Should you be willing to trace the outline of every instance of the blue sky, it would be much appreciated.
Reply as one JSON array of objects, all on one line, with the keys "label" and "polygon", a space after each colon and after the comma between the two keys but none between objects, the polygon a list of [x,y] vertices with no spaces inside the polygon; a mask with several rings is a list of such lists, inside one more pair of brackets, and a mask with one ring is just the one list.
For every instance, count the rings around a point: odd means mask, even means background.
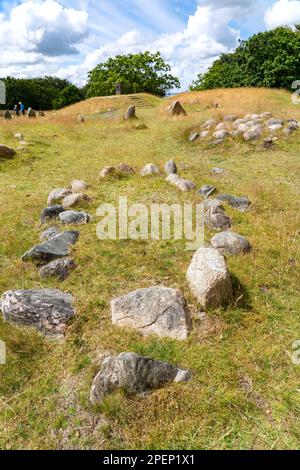
[{"label": "blue sky", "polygon": [[25,77],[49,74],[61,76],[79,84],[84,84],[88,72],[98,63],[104,61],[110,56],[146,50],[154,51],[160,50],[165,59],[171,64],[173,72],[180,78],[182,86],[185,90],[198,73],[205,71],[222,52],[229,52],[235,48],[240,38],[245,39],[254,33],[284,24],[300,23],[300,0],[59,0],[0,0],[0,76],[8,75]]}]

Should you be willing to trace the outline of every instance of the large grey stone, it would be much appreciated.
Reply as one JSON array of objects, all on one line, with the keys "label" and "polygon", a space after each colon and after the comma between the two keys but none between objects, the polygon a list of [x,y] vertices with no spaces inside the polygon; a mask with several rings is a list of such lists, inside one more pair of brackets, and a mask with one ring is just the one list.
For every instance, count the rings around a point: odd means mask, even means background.
[{"label": "large grey stone", "polygon": [[61,203],[64,198],[72,193],[72,191],[68,189],[64,188],[57,188],[53,190],[52,190],[48,197],[47,202],[48,206],[52,206],[58,203]]},{"label": "large grey stone", "polygon": [[188,140],[191,142],[195,142],[199,137],[200,139],[200,133],[198,132],[191,132],[191,133]]},{"label": "large grey stone", "polygon": [[91,216],[86,212],[82,211],[83,212],[71,211],[66,211],[59,214],[59,218],[62,224],[75,224],[79,225],[86,224],[91,220]]},{"label": "large grey stone", "polygon": [[284,121],[280,119],[273,118],[269,118],[271,119],[268,119],[266,123],[267,127],[269,127],[275,125],[279,125],[283,126],[284,125]]},{"label": "large grey stone", "polygon": [[42,232],[41,236],[40,234],[40,238],[42,241],[46,241],[51,239],[52,238],[53,238],[59,234],[60,234],[60,231],[55,227],[49,227],[49,228]]},{"label": "large grey stone", "polygon": [[231,302],[233,298],[233,292],[231,279],[227,269],[224,257],[216,249],[208,247],[202,247],[196,252],[188,269],[186,277],[192,292],[196,297],[201,305],[205,308],[211,308],[225,306]]},{"label": "large grey stone", "polygon": [[262,134],[262,128],[259,126],[256,126],[252,127],[243,134],[244,139],[245,141],[256,140],[260,138]]},{"label": "large grey stone", "polygon": [[180,369],[167,362],[158,361],[132,353],[122,353],[116,356],[110,356],[105,358],[102,363],[100,371],[94,379],[90,393],[90,400],[93,405],[101,404],[105,396],[114,392],[120,388],[129,394],[143,394],[171,382],[187,382],[191,377],[191,373],[187,370]]},{"label": "large grey stone", "polygon": [[173,160],[169,160],[165,165],[164,170],[167,175],[173,174],[177,174],[177,168],[176,164]]},{"label": "large grey stone", "polygon": [[216,120],[214,119],[208,119],[202,126],[203,129],[207,129],[207,130],[212,128],[213,127],[214,127],[218,124]]},{"label": "large grey stone", "polygon": [[136,113],[136,109],[135,105],[130,105],[127,110],[124,117],[126,121],[127,120],[137,119]]},{"label": "large grey stone", "polygon": [[222,194],[218,196],[217,195],[217,199],[223,202],[227,203],[234,208],[242,212],[246,211],[249,207],[251,203],[249,199],[246,197],[238,197],[227,194]]},{"label": "large grey stone", "polygon": [[226,231],[218,234],[213,237],[211,241],[211,245],[218,250],[221,254],[231,254],[233,255],[241,253],[248,253],[251,249],[251,245],[249,241],[243,236],[239,234],[230,231]]},{"label": "large grey stone", "polygon": [[231,220],[225,213],[224,207],[222,206],[222,202],[216,199],[212,199],[210,200],[206,200],[204,203],[205,219],[205,223],[207,227],[213,230],[228,230],[231,226]]},{"label": "large grey stone", "polygon": [[49,276],[60,278],[58,279],[63,280],[67,278],[72,270],[75,269],[76,265],[74,261],[70,258],[62,258],[53,261],[46,265],[41,268],[39,272],[41,278],[51,277]]},{"label": "large grey stone", "polygon": [[142,177],[143,176],[158,175],[160,174],[160,172],[157,166],[151,163],[150,163],[143,168],[140,173]]},{"label": "large grey stone", "polygon": [[174,174],[170,174],[166,179],[167,182],[174,186],[179,190],[183,192],[188,192],[196,189],[196,186],[192,181],[181,178],[178,175]]},{"label": "large grey stone", "polygon": [[65,210],[69,209],[76,206],[83,204],[85,204],[91,201],[91,197],[86,194],[82,193],[75,193],[67,196],[63,198],[62,204]]},{"label": "large grey stone", "polygon": [[54,206],[47,207],[42,210],[40,217],[41,224],[43,224],[47,222],[47,220],[48,220],[58,217],[61,213],[65,211],[64,207],[61,205],[52,205]]},{"label": "large grey stone", "polygon": [[45,264],[55,259],[65,257],[69,255],[70,250],[70,246],[75,244],[79,237],[79,232],[73,231],[67,231],[57,235],[53,237],[43,243],[36,245],[28,251],[22,256],[22,260],[25,261],[30,260],[35,261],[39,264]]},{"label": "large grey stone", "polygon": [[186,302],[180,291],[160,286],[139,289],[121,297],[113,299],[111,302],[112,323],[122,327],[129,327],[138,330],[144,335],[154,334],[163,337],[169,337],[180,340],[186,339],[191,328],[191,315]]},{"label": "large grey stone", "polygon": [[78,180],[76,179],[71,182],[71,189],[72,193],[81,193],[89,188],[89,184],[82,180]]},{"label": "large grey stone", "polygon": [[199,189],[198,194],[204,197],[204,198],[208,198],[211,195],[216,191],[216,187],[213,186],[208,184],[205,184]]},{"label": "large grey stone", "polygon": [[47,335],[58,337],[64,336],[69,320],[75,316],[75,310],[73,306],[73,299],[71,295],[55,289],[38,289],[36,290],[12,290],[4,293],[1,298],[0,303],[0,308],[3,314],[4,320],[12,322],[21,325],[33,327]]},{"label": "large grey stone", "polygon": [[12,115],[10,111],[8,110],[7,109],[4,113],[4,119],[9,120],[7,119],[12,119]]},{"label": "large grey stone", "polygon": [[13,158],[16,154],[16,152],[12,149],[4,145],[0,145],[0,160],[3,159],[9,159]]},{"label": "large grey stone", "polygon": [[214,138],[218,140],[222,140],[228,136],[229,136],[229,132],[226,130],[220,130],[216,131],[213,135]]}]

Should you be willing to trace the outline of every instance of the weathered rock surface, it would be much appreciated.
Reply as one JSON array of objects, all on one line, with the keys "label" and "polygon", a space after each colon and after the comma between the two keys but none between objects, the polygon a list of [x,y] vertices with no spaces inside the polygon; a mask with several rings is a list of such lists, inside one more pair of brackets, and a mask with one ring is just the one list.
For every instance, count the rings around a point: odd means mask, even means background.
[{"label": "weathered rock surface", "polygon": [[41,278],[52,277],[56,277],[62,280],[66,279],[69,275],[72,270],[75,269],[76,265],[74,261],[70,258],[63,258],[61,259],[57,259],[42,267],[39,272]]},{"label": "weathered rock surface", "polygon": [[219,130],[217,131],[213,134],[213,137],[218,140],[220,139],[222,140],[227,137],[229,136],[229,132],[226,130]]},{"label": "weathered rock surface", "polygon": [[0,159],[9,159],[13,158],[16,154],[16,152],[12,149],[4,145],[0,145]]},{"label": "weathered rock surface", "polygon": [[120,388],[129,394],[143,394],[171,382],[187,382],[191,377],[191,373],[187,370],[180,369],[166,362],[158,361],[132,353],[122,353],[116,356],[109,356],[103,360],[100,371],[94,379],[90,393],[90,400],[93,405],[101,404],[106,395],[114,392]]},{"label": "weathered rock surface", "polygon": [[289,129],[292,131],[298,130],[298,123],[299,122],[295,121],[292,120],[288,122],[287,127]]},{"label": "weathered rock surface", "polygon": [[233,255],[241,253],[248,253],[251,249],[251,244],[246,238],[239,234],[228,231],[225,231],[214,236],[211,241],[211,245],[221,253],[224,254],[231,254]]},{"label": "weathered rock surface", "polygon": [[120,163],[117,168],[118,171],[125,174],[134,174],[135,172],[133,168],[127,164],[123,163]]},{"label": "weathered rock surface", "polygon": [[155,165],[151,163],[147,165],[140,171],[141,176],[146,177],[144,176],[159,175],[160,173],[159,168]]},{"label": "weathered rock surface", "polygon": [[75,244],[79,237],[79,232],[73,231],[66,231],[55,236],[51,238],[43,243],[36,245],[22,256],[22,260],[25,261],[30,260],[38,262],[40,264],[44,264],[49,262],[55,259],[64,257],[69,256],[70,246]]},{"label": "weathered rock surface", "polygon": [[57,188],[53,190],[52,190],[48,197],[47,202],[48,206],[52,206],[56,204],[61,203],[64,198],[72,193],[71,190],[64,188]]},{"label": "weathered rock surface", "polygon": [[127,110],[125,114],[124,119],[127,120],[137,119],[136,113],[136,109],[135,105],[130,105]]},{"label": "weathered rock surface", "polygon": [[170,107],[170,111],[173,116],[184,115],[184,116],[187,115],[187,114],[183,107],[179,101],[175,101]]},{"label": "weathered rock surface", "polygon": [[14,290],[6,292],[2,295],[0,302],[0,308],[3,314],[4,320],[13,322],[19,325],[30,326],[48,335],[60,337],[64,335],[69,320],[74,317],[75,311],[73,304],[73,299],[71,295],[55,289],[38,289],[36,290]]},{"label": "weathered rock surface", "polygon": [[200,133],[198,132],[192,132],[190,135],[188,140],[191,142],[195,142],[199,137],[200,139]]},{"label": "weathered rock surface", "polygon": [[91,201],[91,197],[86,194],[82,193],[76,193],[68,195],[64,198],[62,204],[65,210],[79,205],[87,203]]},{"label": "weathered rock surface", "polygon": [[216,188],[214,186],[207,184],[206,184],[200,188],[198,192],[198,194],[204,197],[204,198],[208,198],[211,195],[216,191]]},{"label": "weathered rock surface", "polygon": [[72,193],[81,193],[89,188],[89,184],[84,181],[74,179],[71,183],[71,189]]},{"label": "weathered rock surface", "polygon": [[59,218],[62,224],[75,224],[80,225],[89,223],[91,219],[91,217],[87,212],[83,211],[79,212],[75,211],[66,211],[59,214]]},{"label": "weathered rock surface", "polygon": [[222,194],[217,196],[217,199],[223,202],[225,202],[229,204],[229,205],[242,212],[246,211],[249,207],[251,203],[249,199],[246,197],[238,197],[226,194]]},{"label": "weathered rock surface", "polygon": [[186,302],[183,296],[178,290],[159,286],[135,290],[127,295],[111,300],[112,323],[122,327],[129,327],[138,330],[144,335],[154,334],[163,337],[169,337],[180,340],[186,339],[191,328],[191,315]]},{"label": "weathered rock surface", "polygon": [[6,119],[12,119],[12,115],[10,111],[9,112],[8,110],[4,112],[4,119],[8,120]]},{"label": "weathered rock surface", "polygon": [[218,167],[214,167],[212,170],[212,173],[215,174],[220,174],[224,173],[225,170],[222,168]]},{"label": "weathered rock surface", "polygon": [[254,126],[245,132],[243,135],[245,141],[256,140],[260,138],[262,134],[262,130],[260,126]]},{"label": "weathered rock surface", "polygon": [[177,168],[176,163],[172,160],[170,160],[165,164],[164,169],[165,173],[168,175],[173,174],[177,174]]},{"label": "weathered rock surface", "polygon": [[228,230],[231,226],[231,220],[226,214],[221,202],[216,199],[206,200],[204,204],[205,216],[205,222],[206,226],[213,230]]},{"label": "weathered rock surface", "polygon": [[174,174],[170,174],[166,179],[167,182],[174,186],[178,189],[183,192],[188,192],[196,189],[196,186],[192,181],[181,178],[178,175]]},{"label": "weathered rock surface", "polygon": [[42,241],[46,241],[51,239],[52,238],[53,238],[59,234],[60,234],[60,231],[55,227],[49,227],[49,228],[42,232],[41,236],[40,234],[40,238]]},{"label": "weathered rock surface", "polygon": [[275,125],[268,126],[268,130],[271,132],[275,132],[283,128],[283,125],[281,124],[273,124]]},{"label": "weathered rock surface", "polygon": [[201,137],[199,138],[205,138],[209,136],[210,134],[211,133],[207,130],[200,132],[199,136]]},{"label": "weathered rock surface", "polygon": [[24,139],[24,137],[22,133],[18,132],[14,134],[14,138],[16,138],[18,140],[23,141]]},{"label": "weathered rock surface", "polygon": [[233,292],[231,279],[227,269],[224,257],[216,249],[208,247],[201,247],[195,254],[187,272],[187,280],[193,293],[204,308],[213,308],[227,305],[233,300]]},{"label": "weathered rock surface", "polygon": [[27,117],[30,118],[36,118],[36,113],[35,111],[31,109],[31,111],[30,109],[27,113]]},{"label": "weathered rock surface", "polygon": [[40,216],[41,224],[47,223],[46,222],[46,221],[57,217],[63,212],[65,211],[64,207],[61,205],[52,205],[54,206],[47,207],[43,209]]},{"label": "weathered rock surface", "polygon": [[207,130],[212,128],[213,127],[214,127],[218,124],[216,120],[214,119],[208,119],[202,126],[203,129],[207,129]]},{"label": "weathered rock surface", "polygon": [[99,175],[99,178],[106,178],[110,176],[114,176],[116,172],[116,169],[112,166],[105,166],[101,171]]},{"label": "weathered rock surface", "polygon": [[280,119],[272,118],[271,118],[267,120],[266,125],[268,127],[275,125],[279,125],[283,126],[284,125],[284,121]]}]

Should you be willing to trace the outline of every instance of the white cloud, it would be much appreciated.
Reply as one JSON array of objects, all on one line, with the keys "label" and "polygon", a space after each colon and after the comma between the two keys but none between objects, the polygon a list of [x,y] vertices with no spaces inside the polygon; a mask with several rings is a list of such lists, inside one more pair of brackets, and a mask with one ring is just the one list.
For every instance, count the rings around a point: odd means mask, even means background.
[{"label": "white cloud", "polygon": [[294,0],[278,0],[272,7],[268,9],[265,15],[265,22],[268,29],[272,29],[278,26],[285,25],[292,26],[300,22],[300,1]]}]

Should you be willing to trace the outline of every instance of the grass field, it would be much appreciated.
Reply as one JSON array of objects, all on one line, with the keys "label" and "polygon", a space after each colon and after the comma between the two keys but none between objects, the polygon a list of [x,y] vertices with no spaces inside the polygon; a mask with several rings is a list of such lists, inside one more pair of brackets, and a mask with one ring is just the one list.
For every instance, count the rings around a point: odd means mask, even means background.
[{"label": "grass field", "polygon": [[[97,99],[33,121],[22,120],[0,121],[0,143],[16,148],[20,145],[13,137],[16,131],[22,132],[28,144],[13,160],[0,162],[0,294],[7,290],[53,287],[72,293],[76,300],[77,316],[69,328],[64,342],[50,342],[33,330],[16,327],[0,320],[0,339],[7,343],[7,364],[0,367],[0,449],[7,449],[283,449],[300,448],[300,367],[293,364],[287,352],[292,353],[292,343],[300,338],[300,214],[298,205],[300,194],[300,130],[289,137],[280,136],[274,149],[262,151],[261,141],[250,143],[231,139],[214,148],[206,140],[189,143],[186,137],[209,117],[270,111],[277,117],[300,119],[300,108],[292,104],[290,94],[284,91],[246,89],[242,90],[220,90],[182,95],[180,99],[188,112],[187,117],[173,118],[164,113],[169,101],[152,98],[153,108],[137,110],[140,121],[147,124],[148,130],[137,131],[133,124],[117,119],[88,119],[82,124],[77,124],[77,114],[100,113],[112,106],[121,114],[128,104],[127,98]],[[197,304],[185,281],[185,274],[193,253],[185,250],[185,241],[100,241],[96,236],[96,209],[103,201],[117,204],[119,195],[127,195],[129,202],[178,202],[200,201],[195,193],[180,194],[162,178],[140,178],[139,169],[151,161],[161,168],[170,157],[176,161],[181,175],[194,181],[199,187],[205,183],[214,183],[220,192],[249,197],[252,202],[250,210],[243,214],[226,207],[233,221],[233,230],[248,237],[253,247],[251,254],[227,258],[227,263],[235,285],[235,306],[207,312],[208,320],[204,323],[196,318]],[[94,218],[89,225],[79,227],[80,239],[72,252],[78,267],[66,281],[41,280],[35,265],[21,262],[21,255],[40,239],[39,215],[52,188],[68,186],[75,177],[91,183],[89,193],[94,199],[86,208]],[[111,324],[109,302],[111,298],[134,289],[158,284],[181,288],[194,314],[194,329],[188,340],[181,342],[153,337],[142,338],[138,333],[117,328]],[[89,388],[104,354],[132,351],[170,362],[192,370],[194,378],[187,384],[173,384],[143,397],[129,396],[119,393],[106,398],[104,404],[96,408],[89,404]],[[97,176],[103,166],[126,162],[137,170],[134,176],[98,181]],[[211,168],[221,165],[226,171],[223,175],[212,176]],[[213,233],[206,229],[205,237],[208,242]],[[223,106],[218,109],[211,107],[217,102]]]}]

